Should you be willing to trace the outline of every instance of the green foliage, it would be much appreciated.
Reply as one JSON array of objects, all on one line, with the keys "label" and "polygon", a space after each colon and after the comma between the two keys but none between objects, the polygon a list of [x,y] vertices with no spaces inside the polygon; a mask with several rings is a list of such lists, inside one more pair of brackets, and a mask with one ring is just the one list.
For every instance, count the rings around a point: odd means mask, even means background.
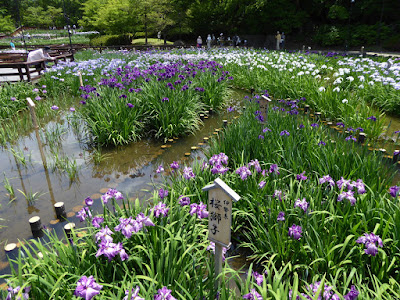
[{"label": "green foliage", "polygon": [[0,14],[0,32],[3,33],[7,33],[11,32],[15,30],[15,25],[14,27],[13,21],[10,15],[4,15]]},{"label": "green foliage", "polygon": [[121,34],[119,35],[103,35],[99,36],[97,35],[92,38],[91,37],[90,44],[92,46],[111,46],[126,45],[130,45],[132,40],[132,34]]}]

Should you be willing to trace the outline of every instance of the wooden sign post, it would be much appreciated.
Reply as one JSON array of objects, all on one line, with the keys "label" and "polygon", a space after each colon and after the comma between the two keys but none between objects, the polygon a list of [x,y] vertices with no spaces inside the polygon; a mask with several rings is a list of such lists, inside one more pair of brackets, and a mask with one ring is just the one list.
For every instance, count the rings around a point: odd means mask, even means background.
[{"label": "wooden sign post", "polygon": [[79,80],[80,82],[80,86],[83,87],[83,82],[82,75],[80,71],[78,71]]},{"label": "wooden sign post", "polygon": [[[208,201],[209,223],[208,227],[209,231],[208,239],[215,243],[215,275],[216,277],[222,272],[223,252],[223,247],[230,247],[231,231],[232,207],[232,201],[237,202],[241,197],[219,178],[215,179],[213,184],[207,185],[201,190],[208,191]],[[216,281],[216,286],[218,285],[218,281]]]},{"label": "wooden sign post", "polygon": [[267,122],[268,112],[268,108],[271,101],[272,103],[272,100],[264,95],[263,94],[259,100],[259,102],[260,110],[264,119],[264,122]]},{"label": "wooden sign post", "polygon": [[35,104],[32,100],[32,99],[28,97],[26,100],[27,100],[34,128],[38,145],[44,167],[46,171],[47,169],[47,163],[43,148],[40,137],[39,132],[39,127],[37,121],[35,110]]}]

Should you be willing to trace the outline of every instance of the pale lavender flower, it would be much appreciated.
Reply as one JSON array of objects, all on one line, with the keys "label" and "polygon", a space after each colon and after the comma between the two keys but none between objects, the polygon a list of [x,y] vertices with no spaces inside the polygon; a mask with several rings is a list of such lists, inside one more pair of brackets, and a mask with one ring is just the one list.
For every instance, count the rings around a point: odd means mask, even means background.
[{"label": "pale lavender flower", "polygon": [[134,232],[136,233],[142,229],[142,225],[141,223],[137,224],[135,224],[136,226],[132,226],[134,225],[134,223],[137,223],[136,220],[133,220],[132,217],[128,217],[130,218],[119,218],[120,224],[115,227],[114,230],[116,231],[120,231],[126,238],[130,238]]},{"label": "pale lavender flower", "polygon": [[354,192],[353,191],[349,191],[345,192],[344,191],[340,194],[339,195],[337,201],[342,201],[344,199],[348,199],[350,202],[352,206],[354,206],[356,202],[356,200],[354,196]]},{"label": "pale lavender flower", "polygon": [[171,169],[175,170],[179,168],[179,166],[178,162],[174,161],[172,161],[174,162],[170,164]]},{"label": "pale lavender flower", "polygon": [[[215,254],[215,243],[211,241],[210,242],[209,246],[207,246],[206,250],[212,250],[213,254]],[[222,247],[222,257],[223,261],[225,261],[225,257],[227,250],[227,248],[226,247]]]},{"label": "pale lavender flower", "polygon": [[54,110],[58,110],[60,108],[58,106],[54,105],[50,107],[52,108],[50,109]]},{"label": "pale lavender flower", "polygon": [[11,97],[10,100],[12,101],[16,101],[17,100],[16,97]]},{"label": "pale lavender flower", "polygon": [[294,207],[300,207],[305,212],[307,211],[309,204],[306,200],[306,198],[301,199],[303,200],[297,199],[295,202]]},{"label": "pale lavender flower", "polygon": [[75,108],[74,107],[70,107],[70,109],[68,109],[72,112],[75,112]]},{"label": "pale lavender flower", "polygon": [[265,181],[261,181],[258,185],[261,190],[266,184],[266,182]]},{"label": "pale lavender flower", "polygon": [[104,222],[104,218],[97,216],[95,217],[93,217],[92,222],[93,227],[98,228],[100,228],[100,224]]},{"label": "pale lavender flower", "polygon": [[280,174],[278,165],[277,164],[273,164],[270,166],[269,173],[273,173],[278,175]]},{"label": "pale lavender flower", "polygon": [[166,188],[165,190],[162,188],[160,188],[158,192],[158,194],[161,200],[162,199],[163,199],[167,197],[168,195],[168,191]]},{"label": "pale lavender flower", "polygon": [[358,298],[359,293],[356,289],[354,285],[352,285],[350,290],[349,293],[344,296],[344,300],[354,300]]},{"label": "pale lavender flower", "polygon": [[172,291],[166,288],[168,287],[164,286],[161,290],[160,288],[155,296],[154,294],[154,300],[176,300],[176,298],[171,295],[171,293]]},{"label": "pale lavender flower", "polygon": [[291,134],[286,130],[284,130],[280,132],[280,136],[284,136],[285,135],[289,136]]},{"label": "pale lavender flower", "polygon": [[92,217],[92,215],[88,207],[83,207],[77,214],[77,218],[78,216],[81,222],[82,222],[87,218],[91,219]]},{"label": "pale lavender flower", "polygon": [[159,165],[156,171],[156,173],[160,173],[164,172],[164,169],[162,165]]},{"label": "pale lavender flower", "polygon": [[96,232],[95,239],[96,237],[96,242],[106,240],[104,241],[108,241],[112,242],[113,240],[114,239],[110,236],[114,233],[108,228],[107,224],[105,227],[101,229],[97,234]]},{"label": "pale lavender flower", "polygon": [[195,175],[191,167],[185,167],[183,171],[183,177],[188,180],[196,177],[195,176]]},{"label": "pale lavender flower", "polygon": [[35,99],[36,100],[38,101],[42,99],[40,96],[36,96]]},{"label": "pale lavender flower", "polygon": [[298,181],[307,180],[307,176],[305,176],[305,172],[304,170],[301,174],[297,174],[296,177],[296,178]]},{"label": "pale lavender flower", "polygon": [[374,116],[371,116],[366,119],[369,120],[375,121],[378,119]]},{"label": "pale lavender flower", "polygon": [[289,236],[299,241],[302,236],[302,227],[294,224],[289,228],[288,232]]},{"label": "pale lavender flower", "polygon": [[242,180],[246,180],[248,176],[251,176],[251,171],[245,166],[241,166],[243,167],[239,167],[236,171],[236,174],[239,174]]},{"label": "pale lavender flower", "polygon": [[257,285],[261,286],[262,282],[263,284],[264,279],[263,275],[258,273],[259,272],[253,271],[252,274],[253,277],[256,282]]},{"label": "pale lavender flower", "polygon": [[282,211],[278,213],[277,221],[283,221],[281,222],[285,221],[285,213]]},{"label": "pale lavender flower", "polygon": [[[127,290],[126,289],[125,294],[126,296],[121,300],[145,300],[145,298],[143,298],[139,297],[139,293],[140,289],[139,286],[136,286],[136,288],[132,288],[131,291]],[[131,296],[130,299],[128,299],[129,295],[130,292]]]},{"label": "pale lavender flower", "polygon": [[378,249],[376,244],[378,244],[378,246],[382,248],[383,247],[383,243],[381,238],[373,233],[367,234],[369,233],[365,233],[365,234],[357,239],[356,242],[360,244],[364,244],[366,248],[364,250],[366,254],[374,256],[378,253]]},{"label": "pale lavender flower", "polygon": [[337,185],[339,189],[346,188],[351,190],[352,189],[351,180],[347,180],[342,177],[341,178],[341,179],[336,182]]},{"label": "pale lavender flower", "polygon": [[393,186],[389,188],[389,193],[392,197],[396,198],[399,194],[400,188],[400,186]]},{"label": "pale lavender flower", "polygon": [[39,89],[37,88],[35,88],[31,91],[36,93],[39,92]]},{"label": "pale lavender flower", "polygon": [[120,200],[124,199],[124,198],[121,192],[120,192],[115,189],[110,188],[105,194],[101,196],[101,198],[104,204],[108,203],[109,200],[113,198],[116,200]]},{"label": "pale lavender flower", "polygon": [[155,217],[159,218],[160,216],[167,217],[168,215],[169,208],[164,203],[160,202],[155,206],[154,206],[152,210]]},{"label": "pale lavender flower", "polygon": [[121,242],[116,244],[110,241],[106,240],[102,240],[99,245],[99,248],[95,256],[98,257],[103,254],[110,262],[116,255],[120,255],[121,260],[123,261],[129,258],[125,251]]},{"label": "pale lavender flower", "polygon": [[274,198],[278,198],[281,202],[282,200],[283,192],[280,190],[275,190],[273,196]]},{"label": "pale lavender flower", "polygon": [[179,198],[179,203],[181,206],[185,206],[190,205],[190,198],[188,197],[186,197],[182,195]]},{"label": "pale lavender flower", "polygon": [[151,219],[147,216],[144,215],[144,213],[139,213],[136,218],[136,222],[140,224],[142,224],[142,226],[155,226],[155,225]]},{"label": "pale lavender flower", "polygon": [[261,300],[263,299],[261,295],[262,294],[259,294],[256,290],[256,289],[252,288],[254,289],[251,289],[249,293],[244,295],[243,294],[243,299],[256,300]]},{"label": "pale lavender flower", "polygon": [[85,300],[89,300],[93,298],[95,296],[99,294],[103,286],[96,283],[94,278],[91,276],[89,277],[83,276],[77,281],[77,286],[74,292],[74,295],[78,297],[84,298]]},{"label": "pale lavender flower", "polygon": [[357,188],[358,195],[359,194],[364,194],[366,191],[365,186],[362,179],[358,179],[357,181],[352,181],[351,184],[352,186]]},{"label": "pale lavender flower", "polygon": [[93,205],[93,199],[92,199],[89,197],[88,196],[85,200],[86,207],[87,205],[89,207]]},{"label": "pale lavender flower", "polygon": [[190,206],[190,212],[189,210],[190,215],[198,214],[197,215],[199,219],[207,218],[209,213],[207,210],[207,205],[202,202],[198,203],[200,204],[194,203],[193,202]]},{"label": "pale lavender flower", "polygon": [[249,164],[248,162],[248,167],[254,166],[253,167],[255,168],[256,172],[260,173],[262,170],[259,162],[256,158],[255,160],[252,160]]},{"label": "pale lavender flower", "polygon": [[267,127],[266,126],[263,130],[264,133],[268,132],[272,132],[270,131],[272,130]]},{"label": "pale lavender flower", "polygon": [[323,176],[323,177],[319,179],[319,183],[322,184],[327,183],[331,186],[333,187],[335,184],[335,183],[331,176],[330,175],[327,175]]},{"label": "pale lavender flower", "polygon": [[20,286],[13,288],[11,286],[7,288],[8,293],[7,296],[5,300],[10,300],[15,299],[19,300],[24,299],[29,299],[29,294],[31,287],[29,286],[25,287],[23,292],[22,295],[23,298],[17,297],[18,293],[20,292],[21,288]]}]

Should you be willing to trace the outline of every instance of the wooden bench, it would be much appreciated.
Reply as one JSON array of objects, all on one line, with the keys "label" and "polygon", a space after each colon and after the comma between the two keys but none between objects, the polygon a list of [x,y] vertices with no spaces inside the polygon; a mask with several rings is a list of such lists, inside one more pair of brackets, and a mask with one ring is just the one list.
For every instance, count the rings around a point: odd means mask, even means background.
[{"label": "wooden bench", "polygon": [[[23,81],[31,81],[40,78],[41,74],[46,68],[46,62],[50,62],[47,60],[39,60],[31,62],[26,62],[27,56],[26,54],[8,53],[2,53],[0,56],[0,69],[10,69],[4,73],[0,72],[0,77],[9,76],[19,76],[19,80],[6,80],[10,82]],[[56,66],[60,60],[66,61],[68,59],[74,61],[73,53],[61,53],[57,51],[54,51],[48,54],[55,60],[52,61]],[[34,70],[30,69],[34,68]]]}]

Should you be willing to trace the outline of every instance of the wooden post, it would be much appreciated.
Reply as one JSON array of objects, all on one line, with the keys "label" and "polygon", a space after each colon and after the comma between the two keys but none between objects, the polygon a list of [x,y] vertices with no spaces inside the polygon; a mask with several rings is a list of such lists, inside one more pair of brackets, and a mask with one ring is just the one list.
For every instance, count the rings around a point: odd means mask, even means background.
[{"label": "wooden post", "polygon": [[64,202],[58,202],[54,204],[54,206],[57,218],[60,219],[65,219],[66,217],[66,213],[65,209]]},{"label": "wooden post", "polygon": [[31,218],[30,217],[29,221],[32,233],[35,238],[37,237],[41,237],[43,234],[42,230],[42,226],[41,221],[39,216],[35,216]]},{"label": "wooden post", "polygon": [[68,238],[71,236],[71,233],[74,228],[75,228],[75,223],[69,223],[65,225],[64,228],[66,234]]},{"label": "wooden post", "polygon": [[361,145],[362,144],[364,143],[366,138],[366,134],[362,132],[360,134],[359,132],[358,141]]},{"label": "wooden post", "polygon": [[272,100],[264,95],[262,95],[259,101],[260,110],[264,119],[264,122],[267,122],[268,114],[268,109],[269,105],[272,101]]},{"label": "wooden post", "polygon": [[397,163],[395,162],[399,161],[400,157],[400,150],[395,150],[393,156],[393,163]]},{"label": "wooden post", "polygon": [[[238,201],[241,197],[219,178],[215,179],[213,184],[208,185],[202,188],[203,191],[208,191],[208,211],[209,213],[208,218],[209,222],[208,226],[209,232],[208,239],[215,243],[215,277],[217,278],[222,271],[223,255],[223,247],[230,247],[231,231],[232,207],[232,201]],[[215,287],[217,289],[219,284],[219,280],[216,280]]]},{"label": "wooden post", "polygon": [[304,113],[306,114],[310,112],[310,106],[309,105],[305,105],[304,109]]},{"label": "wooden post", "polygon": [[80,71],[78,71],[78,74],[80,82],[80,86],[83,87],[83,82],[82,75]]},{"label": "wooden post", "polygon": [[29,108],[30,110],[32,121],[33,123],[36,136],[38,145],[40,152],[44,168],[47,170],[47,163],[43,148],[40,137],[39,132],[39,128],[36,117],[35,110],[35,104],[32,100],[32,99],[28,97],[27,99]]},{"label": "wooden post", "polygon": [[223,120],[223,127],[227,127],[228,124],[228,120]]},{"label": "wooden post", "polygon": [[321,112],[316,112],[315,115],[315,117],[317,121],[321,121],[321,114],[322,116]]}]

